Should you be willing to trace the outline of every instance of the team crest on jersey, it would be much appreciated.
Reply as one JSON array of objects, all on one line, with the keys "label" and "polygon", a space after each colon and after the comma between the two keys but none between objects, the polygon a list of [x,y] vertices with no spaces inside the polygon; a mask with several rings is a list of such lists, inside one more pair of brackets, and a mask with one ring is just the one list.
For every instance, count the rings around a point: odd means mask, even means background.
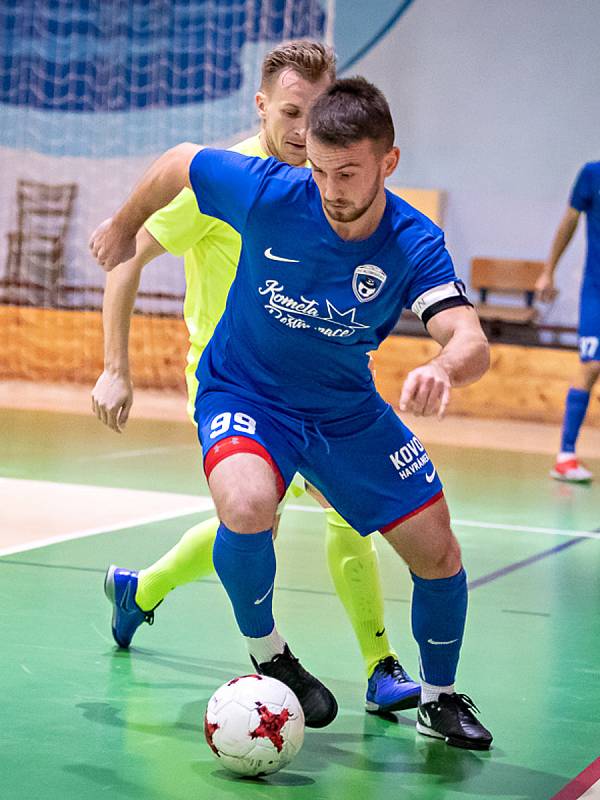
[{"label": "team crest on jersey", "polygon": [[360,302],[367,302],[373,300],[380,293],[387,278],[385,272],[380,268],[374,265],[368,264],[358,266],[355,270],[352,284],[354,293]]}]

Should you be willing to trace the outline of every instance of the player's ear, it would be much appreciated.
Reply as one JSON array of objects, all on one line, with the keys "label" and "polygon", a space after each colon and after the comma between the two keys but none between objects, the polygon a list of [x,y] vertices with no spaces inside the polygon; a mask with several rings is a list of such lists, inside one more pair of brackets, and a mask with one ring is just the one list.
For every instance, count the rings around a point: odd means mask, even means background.
[{"label": "player's ear", "polygon": [[400,149],[394,145],[384,156],[384,176],[389,177],[395,170],[398,165],[400,158]]},{"label": "player's ear", "polygon": [[267,95],[264,92],[259,90],[255,96],[255,102],[258,114],[262,121],[265,119],[266,115]]}]

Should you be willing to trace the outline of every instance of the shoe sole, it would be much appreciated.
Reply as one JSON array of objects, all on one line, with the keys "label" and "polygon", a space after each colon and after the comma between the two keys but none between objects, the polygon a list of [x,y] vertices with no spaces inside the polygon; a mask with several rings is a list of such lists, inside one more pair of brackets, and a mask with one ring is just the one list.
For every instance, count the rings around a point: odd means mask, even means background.
[{"label": "shoe sole", "polygon": [[418,707],[420,696],[420,691],[416,694],[407,696],[389,705],[380,705],[367,700],[365,704],[365,712],[372,714],[385,714],[403,710],[407,710]]},{"label": "shoe sole", "polygon": [[[305,726],[311,728],[317,729],[326,727],[334,721],[338,713],[338,704],[333,694],[329,693],[332,701],[332,708],[330,713],[328,716],[321,719],[313,720],[310,719],[301,701],[299,701],[305,716]],[[292,691],[295,691],[290,686],[279,678],[276,678]],[[257,669],[257,673],[260,675],[265,675],[267,674]],[[267,677],[273,677],[268,675],[267,675]]]},{"label": "shoe sole", "polygon": [[580,484],[583,483],[588,483],[592,482],[593,476],[586,478],[570,478],[565,476],[560,473],[551,470],[549,474],[553,479],[563,482]]},{"label": "shoe sole", "polygon": [[449,736],[445,736],[434,730],[423,725],[417,721],[416,725],[416,729],[418,733],[429,738],[445,741],[445,743],[451,746],[463,749],[476,750],[482,751],[490,749],[491,742],[479,742],[475,740],[465,739]]},{"label": "shoe sole", "polygon": [[331,695],[333,701],[333,705],[332,714],[328,717],[316,722],[307,720],[305,714],[305,723],[306,727],[317,729],[326,727],[334,721],[337,715],[338,711],[338,704],[333,695]]}]

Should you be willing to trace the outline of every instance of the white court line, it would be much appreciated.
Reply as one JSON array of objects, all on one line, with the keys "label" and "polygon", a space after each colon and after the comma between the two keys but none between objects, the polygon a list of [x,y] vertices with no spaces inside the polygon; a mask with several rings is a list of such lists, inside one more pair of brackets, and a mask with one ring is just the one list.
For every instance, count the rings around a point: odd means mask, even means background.
[{"label": "white court line", "polygon": [[600,781],[598,781],[588,789],[585,793],[580,796],[579,800],[600,800]]},{"label": "white court line", "polygon": [[[539,527],[496,523],[478,522],[480,521],[458,519],[452,518],[451,523],[458,526],[478,528],[483,529],[500,530],[557,536],[570,536],[576,538],[581,538],[600,539],[600,532],[596,531],[573,530]],[[308,512],[320,512],[324,510],[319,507],[311,507],[299,505],[286,505],[285,510]]]},{"label": "white court line", "polygon": [[286,504],[284,507],[284,511],[287,510],[303,512],[310,513],[321,513],[325,510],[318,505],[312,506],[297,505],[291,504]]},{"label": "white court line", "polygon": [[67,534],[50,537],[23,544],[0,549],[0,557],[37,549],[51,545],[76,539],[80,539],[108,533],[120,530],[124,530],[140,526],[194,514],[202,513],[213,508],[212,499],[202,496],[195,498],[195,505],[168,512],[138,518],[124,522],[101,527],[85,529]]},{"label": "white court line", "polygon": [[[36,549],[67,541],[94,536],[185,516],[205,512],[215,507],[210,496],[190,496],[190,501],[195,504],[174,511],[142,517],[104,527],[91,528],[6,548],[0,548],[0,557]],[[452,519],[452,523],[457,526],[556,536],[564,536],[576,538],[600,539],[600,532],[595,531],[573,530],[518,525],[498,523],[490,523],[471,520]],[[289,510],[306,513],[321,513],[322,509],[318,506],[310,506],[289,504],[285,508]],[[0,478],[0,482],[11,479]]]},{"label": "white court line", "polygon": [[575,538],[579,538],[600,539],[600,532],[596,531],[580,530],[571,530],[551,528],[527,526],[516,525],[497,523],[490,523],[468,520],[452,519],[452,524],[465,527],[471,527],[483,529],[502,530],[554,536],[569,536]]},{"label": "white court line", "polygon": [[[94,490],[95,489],[102,490],[106,489],[113,493],[118,493],[124,495],[129,495],[136,492],[145,493],[152,490],[142,490],[83,483],[55,481],[49,481],[41,479],[17,478],[0,476],[0,488],[4,485],[10,486],[16,482],[20,483],[24,483],[46,487],[56,487],[58,488],[71,487]],[[212,499],[208,496],[202,495],[178,494],[176,496],[192,502],[197,499],[202,503],[207,500]],[[155,494],[161,494],[165,496],[173,496],[172,492],[158,492]]]}]

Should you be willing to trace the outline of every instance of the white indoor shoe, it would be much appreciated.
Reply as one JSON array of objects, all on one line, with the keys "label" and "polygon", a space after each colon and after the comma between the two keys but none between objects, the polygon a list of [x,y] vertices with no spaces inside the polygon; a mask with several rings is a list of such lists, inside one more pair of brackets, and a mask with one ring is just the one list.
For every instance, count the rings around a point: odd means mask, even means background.
[{"label": "white indoor shoe", "polygon": [[557,480],[576,483],[582,483],[591,481],[593,477],[592,473],[580,462],[573,453],[572,457],[565,459],[558,458],[553,468],[550,472],[550,476]]}]

